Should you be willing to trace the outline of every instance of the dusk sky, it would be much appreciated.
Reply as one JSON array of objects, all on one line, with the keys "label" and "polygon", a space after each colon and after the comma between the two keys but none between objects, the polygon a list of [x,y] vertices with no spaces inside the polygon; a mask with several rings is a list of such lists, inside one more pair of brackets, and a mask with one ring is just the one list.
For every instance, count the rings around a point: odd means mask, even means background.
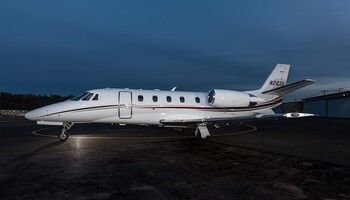
[{"label": "dusk sky", "polygon": [[109,1],[65,0],[54,1],[40,0],[26,1],[0,0],[0,91],[15,93],[74,95],[90,89],[110,87],[123,88],[163,89],[168,90],[175,86],[180,90],[208,91],[214,88],[241,90],[250,90],[259,88],[277,63],[291,63],[289,82],[307,78],[314,78],[318,83],[304,89],[289,98],[301,98],[321,94],[321,90],[335,90],[339,88],[350,89],[350,0],[291,0],[191,1],[187,0],[157,1],[113,0]]}]

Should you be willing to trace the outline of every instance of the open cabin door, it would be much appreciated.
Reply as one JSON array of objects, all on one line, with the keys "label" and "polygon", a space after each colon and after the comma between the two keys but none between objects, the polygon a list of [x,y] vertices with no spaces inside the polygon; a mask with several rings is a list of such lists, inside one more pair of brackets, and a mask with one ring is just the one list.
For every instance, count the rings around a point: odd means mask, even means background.
[{"label": "open cabin door", "polygon": [[132,92],[128,91],[120,91],[118,95],[118,115],[120,119],[131,119],[132,117]]}]

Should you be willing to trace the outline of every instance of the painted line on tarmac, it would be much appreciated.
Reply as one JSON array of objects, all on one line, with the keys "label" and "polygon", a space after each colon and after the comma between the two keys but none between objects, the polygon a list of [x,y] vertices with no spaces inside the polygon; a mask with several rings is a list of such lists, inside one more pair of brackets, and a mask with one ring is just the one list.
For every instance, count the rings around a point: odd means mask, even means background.
[{"label": "painted line on tarmac", "polygon": [[241,124],[244,126],[252,128],[249,130],[237,132],[231,133],[226,133],[222,134],[212,135],[209,137],[215,137],[226,136],[235,135],[247,133],[253,132],[257,130],[257,127],[251,125]]},{"label": "painted line on tarmac", "polygon": [[[153,136],[145,137],[140,137],[136,136],[132,137],[122,137],[118,136],[114,137],[98,136],[69,136],[69,138],[78,139],[110,139],[127,140],[131,140],[150,139],[177,139],[192,138],[195,136],[159,136],[151,137]],[[243,126],[251,128],[251,129],[243,131],[236,132],[230,133],[218,134],[214,135],[210,135],[210,137],[215,137],[226,136],[242,134],[249,133],[256,131],[258,129],[254,126],[250,125],[246,125],[244,124]],[[38,129],[32,132],[33,135],[46,137],[57,138],[57,136],[46,134],[40,133],[38,133],[47,130],[54,129],[57,127],[48,127],[50,128],[46,128]]]},{"label": "painted line on tarmac", "polygon": [[33,135],[41,136],[48,137],[57,138],[57,136],[56,136],[45,134],[38,133],[45,130],[54,129],[54,127],[48,127],[50,128],[46,128],[38,129],[32,132]]},{"label": "painted line on tarmac", "polygon": [[[154,137],[136,137],[138,136],[132,137],[121,137],[115,136],[117,137],[96,136],[69,136],[69,138],[78,139],[120,139],[130,140],[149,139],[179,139],[193,137],[191,136],[172,136]],[[38,133],[45,130],[54,129],[54,127],[50,127],[48,128],[44,128],[36,130],[32,132],[33,135],[46,137],[57,138],[57,136],[46,134]]]}]

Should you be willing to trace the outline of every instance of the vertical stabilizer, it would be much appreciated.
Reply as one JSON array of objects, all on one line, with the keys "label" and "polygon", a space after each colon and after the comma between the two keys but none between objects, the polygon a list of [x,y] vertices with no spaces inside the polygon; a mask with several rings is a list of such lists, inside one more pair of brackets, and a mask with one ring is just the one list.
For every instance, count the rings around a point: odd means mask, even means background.
[{"label": "vertical stabilizer", "polygon": [[270,101],[278,97],[282,97],[287,94],[299,89],[300,89],[309,85],[315,83],[315,80],[309,79],[307,79],[292,83],[287,85],[286,82],[287,82],[290,66],[289,64],[277,64],[277,65],[263,85],[260,89],[252,91],[246,91],[246,93],[264,100],[266,101]]},{"label": "vertical stabilizer", "polygon": [[287,85],[286,84],[288,77],[290,66],[289,64],[277,64],[275,68],[267,79],[263,85],[258,91],[260,94],[266,91],[267,91],[281,87],[285,85]]},{"label": "vertical stabilizer", "polygon": [[285,86],[288,78],[290,66],[289,64],[277,64],[276,66],[267,79],[261,88],[257,90],[251,91],[246,91],[246,93],[262,98],[266,100],[273,98],[274,98],[275,95],[264,95],[264,92],[279,88]]}]

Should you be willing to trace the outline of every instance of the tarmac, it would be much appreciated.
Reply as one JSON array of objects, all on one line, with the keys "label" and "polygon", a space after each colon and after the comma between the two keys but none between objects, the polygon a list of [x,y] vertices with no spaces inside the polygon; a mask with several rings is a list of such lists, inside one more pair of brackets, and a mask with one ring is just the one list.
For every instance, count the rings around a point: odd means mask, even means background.
[{"label": "tarmac", "polygon": [[206,142],[195,138],[191,130],[181,134],[169,128],[134,126],[123,126],[104,124],[76,124],[70,131],[70,138],[65,142],[58,141],[57,134],[62,127],[41,126],[23,119],[0,118],[0,199],[168,199],[350,199],[350,133],[349,129],[350,119],[312,118],[255,122],[239,124],[222,125],[219,130],[210,125],[209,129],[212,135]]}]

